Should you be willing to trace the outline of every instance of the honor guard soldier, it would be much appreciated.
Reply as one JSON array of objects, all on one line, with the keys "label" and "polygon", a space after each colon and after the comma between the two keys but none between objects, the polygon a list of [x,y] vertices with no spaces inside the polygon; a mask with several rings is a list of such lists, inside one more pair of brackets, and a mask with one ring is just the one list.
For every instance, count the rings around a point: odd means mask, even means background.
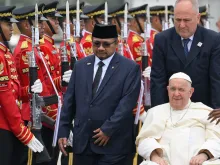
[{"label": "honor guard soldier", "polygon": [[149,55],[148,58],[148,66],[151,66],[152,64],[152,52],[153,48],[154,40],[155,35],[163,30],[163,25],[165,10],[165,6],[152,6],[154,7],[150,7],[150,20],[151,24],[150,37],[147,41],[147,45],[148,55]]},{"label": "honor guard soldier", "polygon": [[161,32],[164,28],[164,24],[166,20],[165,19],[167,13],[168,17],[168,18],[172,18],[173,16],[173,6],[169,6],[171,5],[167,6],[167,10],[166,12],[166,7],[164,6],[156,6],[150,7],[150,13],[151,19],[150,17],[151,23],[151,29],[153,32],[150,32],[154,34],[153,37],[156,33],[155,32]]},{"label": "honor guard soldier", "polygon": [[[86,57],[86,55],[80,42],[80,33],[81,31],[80,26],[77,28],[80,28],[76,30],[76,26],[77,6],[75,5],[69,5],[69,16],[70,34],[70,38],[67,37],[69,32],[67,32],[68,28],[64,29],[64,25],[63,27],[64,23],[66,28],[68,26],[66,20],[68,16],[66,18],[67,13],[66,11],[66,7],[67,5],[60,7],[56,10],[62,15],[62,18],[59,19],[60,25],[62,28],[64,33],[65,30],[66,36],[68,41],[66,42],[66,46],[68,58],[69,64],[71,61],[71,49],[69,48],[75,49],[73,48],[73,44],[75,41],[76,49],[77,59],[79,60],[85,57]],[[82,13],[82,9],[84,5],[84,2],[81,2],[79,6],[79,19],[81,14]],[[64,40],[63,40],[60,45],[60,47],[61,49],[64,45]],[[76,31],[80,32],[79,33],[78,36],[76,36]],[[79,21],[80,23],[80,20]]]},{"label": "honor guard soldier", "polygon": [[208,29],[210,28],[209,25],[209,19],[208,21],[209,16],[208,9],[208,5],[204,6],[200,6],[199,9],[200,16],[200,20],[199,24],[204,27]]},{"label": "honor guard soldier", "polygon": [[165,6],[154,6],[150,7],[150,21],[151,23],[150,36],[147,40],[146,42],[147,46],[148,56],[148,66],[143,72],[143,76],[146,77],[150,78],[151,69],[152,63],[152,56],[153,52],[154,40],[156,34],[163,31],[164,28],[165,30],[165,21],[166,13],[169,19],[168,26],[169,27],[171,27],[173,23],[173,6],[169,5],[168,7],[167,5],[167,12]]},{"label": "honor guard soldier", "polygon": [[129,14],[134,18],[131,21],[130,29],[128,35],[127,42],[132,53],[134,59],[141,67],[142,53],[142,48],[141,46],[144,41],[143,36],[142,38],[141,33],[144,33],[144,23],[146,20],[146,10],[147,4],[143,5],[138,7],[132,8],[129,10]]},{"label": "honor guard soldier", "polygon": [[[117,50],[119,53],[120,54],[132,60],[133,60],[133,56],[127,43],[126,44],[127,39],[128,27],[128,21],[129,23],[131,18],[132,19],[131,15],[128,14],[128,2],[117,8],[112,8],[109,10],[109,14],[111,17],[111,24],[112,24],[116,25],[117,31],[119,35],[118,40],[118,46]],[[127,17],[125,16],[126,14],[127,16]]]},{"label": "honor guard soldier", "polygon": [[[14,17],[20,21],[16,24],[21,33],[20,38],[16,47],[14,51],[14,56],[16,61],[16,65],[20,82],[23,90],[22,95],[29,93],[28,89],[29,83],[29,69],[28,52],[32,51],[32,28],[35,24],[35,5],[31,6],[28,6],[16,9],[13,12]],[[38,77],[41,80],[43,88],[43,93],[42,91],[41,96],[50,96],[54,94],[48,89],[48,82],[50,82],[48,74],[47,74],[45,66],[41,58],[37,49],[34,49],[36,61],[38,67],[37,71]],[[30,121],[30,105],[29,98],[22,98],[22,118],[26,121]],[[40,38],[43,37],[44,32],[44,28],[43,21],[48,20],[42,16],[42,10],[45,4],[40,4],[38,7],[38,20],[39,32]],[[53,128],[44,123],[43,124],[42,133],[42,137],[46,147],[47,149],[48,147],[46,142],[53,138],[48,135],[50,132],[53,137]],[[52,104],[54,105],[44,107],[43,110],[47,116],[55,120],[57,113],[57,104]],[[49,145],[50,147],[52,142],[51,141]],[[43,60],[46,61],[46,59]]]},{"label": "honor guard soldier", "polygon": [[84,20],[85,25],[85,29],[83,37],[80,42],[82,44],[84,51],[85,52],[87,56],[93,54],[92,45],[92,35],[93,29],[95,24],[100,23],[102,23],[104,20],[105,7],[105,3],[102,3],[104,4],[93,6],[85,6],[83,10],[83,13],[90,18]]},{"label": "honor guard soldier", "polygon": [[[61,85],[61,76],[60,78],[61,72],[60,74],[61,68],[60,69],[61,62],[59,49],[55,46],[54,39],[53,40],[52,36],[59,33],[59,23],[58,18],[62,17],[57,11],[57,6],[59,2],[57,1],[53,1],[46,4],[45,5],[43,12],[43,14],[48,20],[49,21],[45,21],[44,24],[45,27],[43,39],[40,40],[40,48],[41,50],[44,54],[49,66],[51,75],[58,91],[60,91],[62,90]],[[49,89],[53,94],[54,92],[53,86],[49,85]]]},{"label": "honor guard soldier", "polygon": [[[17,24],[19,30],[20,30],[21,34],[17,45],[14,50],[14,56],[16,61],[16,65],[18,73],[18,75],[22,88],[22,95],[26,95],[29,93],[28,89],[29,83],[29,71],[28,56],[27,52],[28,52],[32,50],[32,38],[31,40],[32,35],[31,26],[35,25],[34,24],[35,14],[35,6],[33,5],[34,6],[29,6],[16,9],[13,12],[14,17],[19,21]],[[37,50],[35,50],[36,57],[36,61],[38,66],[38,76],[41,81],[43,84],[43,92],[40,94],[43,96],[48,96],[52,95],[48,89],[46,84],[49,80],[45,67],[43,63],[43,62],[38,54]],[[29,98],[22,98],[22,114],[23,120],[28,121],[30,121],[30,107]],[[39,27],[39,33],[41,37],[43,36],[44,32],[43,25],[43,21],[47,20],[46,18],[42,16],[42,12],[41,11],[44,5],[42,4],[38,6],[39,15],[38,13],[39,21],[38,23]],[[57,117],[56,116],[53,112],[52,114],[47,115],[55,119]]]},{"label": "honor guard soldier", "polygon": [[[12,17],[12,11],[16,6],[0,6],[0,156],[0,165],[20,165],[23,152],[23,146],[26,145],[34,152],[43,152],[43,146],[35,137],[30,131],[28,127],[26,127],[21,115],[21,109],[20,94],[21,88],[15,63],[14,58],[7,46],[3,44],[10,40],[12,33],[13,28],[11,24],[18,21]],[[42,92],[42,85],[38,79],[31,88],[31,92],[38,93]],[[28,98],[28,95],[24,96]]]}]

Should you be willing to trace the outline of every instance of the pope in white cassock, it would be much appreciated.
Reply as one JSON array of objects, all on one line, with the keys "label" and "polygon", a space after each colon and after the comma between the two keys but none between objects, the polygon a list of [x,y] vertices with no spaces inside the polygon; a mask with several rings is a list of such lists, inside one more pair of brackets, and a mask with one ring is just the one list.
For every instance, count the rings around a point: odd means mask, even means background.
[{"label": "pope in white cassock", "polygon": [[169,97],[169,103],[163,104],[150,109],[149,110],[143,126],[136,140],[136,144],[138,147],[138,153],[146,160],[140,164],[143,165],[212,165],[220,165],[220,161],[215,159],[220,157],[220,126],[210,122],[207,120],[208,116],[212,109],[200,102],[197,103],[191,102],[190,98],[194,92],[194,88],[191,87],[192,82],[189,76],[184,73],[179,72],[171,76],[169,80],[169,84],[167,88]]}]

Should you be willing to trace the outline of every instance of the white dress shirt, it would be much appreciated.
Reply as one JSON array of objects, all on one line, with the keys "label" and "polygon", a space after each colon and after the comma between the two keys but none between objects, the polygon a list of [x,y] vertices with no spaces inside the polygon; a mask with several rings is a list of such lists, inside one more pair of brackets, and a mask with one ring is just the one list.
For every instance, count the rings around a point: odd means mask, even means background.
[{"label": "white dress shirt", "polygon": [[[188,49],[188,52],[190,52],[190,49],[193,41],[194,35],[190,36],[192,37],[189,37],[190,40],[187,45]],[[183,39],[185,39],[181,37],[181,39],[183,47],[184,47]]]},{"label": "white dress shirt", "polygon": [[[104,77],[108,67],[111,61],[114,56],[115,52],[114,54],[106,59],[105,59],[101,61],[105,64],[104,65],[102,68],[102,73],[98,88],[99,88],[100,85]],[[101,60],[96,56],[95,57],[94,67],[93,76],[93,81],[94,81],[96,73],[98,69],[99,65],[98,65]]]}]

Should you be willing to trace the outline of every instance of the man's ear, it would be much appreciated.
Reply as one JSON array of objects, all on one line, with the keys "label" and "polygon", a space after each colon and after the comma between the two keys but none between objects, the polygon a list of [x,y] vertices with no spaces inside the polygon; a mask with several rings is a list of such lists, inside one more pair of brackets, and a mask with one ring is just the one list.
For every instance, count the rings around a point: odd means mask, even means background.
[{"label": "man's ear", "polygon": [[96,24],[94,19],[91,20],[91,24],[94,28],[95,24]]},{"label": "man's ear", "polygon": [[167,92],[169,90],[169,86],[167,86]]},{"label": "man's ear", "polygon": [[25,29],[30,29],[30,25],[31,26],[29,22],[27,21],[29,20],[25,20],[23,23]]},{"label": "man's ear", "polygon": [[201,15],[200,12],[197,16],[197,22],[199,25]]},{"label": "man's ear", "polygon": [[192,86],[190,90],[190,96],[191,94],[190,98],[194,92],[194,88]]}]

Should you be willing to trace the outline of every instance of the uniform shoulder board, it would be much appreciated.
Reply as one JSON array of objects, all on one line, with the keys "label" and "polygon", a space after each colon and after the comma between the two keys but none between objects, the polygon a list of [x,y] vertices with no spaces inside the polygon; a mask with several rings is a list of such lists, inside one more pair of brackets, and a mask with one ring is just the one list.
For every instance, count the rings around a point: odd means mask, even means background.
[{"label": "uniform shoulder board", "polygon": [[21,45],[21,49],[24,49],[28,48],[28,41],[23,41]]},{"label": "uniform shoulder board", "polygon": [[86,36],[85,40],[88,42],[92,42],[92,34],[91,36],[90,34]]},{"label": "uniform shoulder board", "polygon": [[0,49],[1,51],[6,52],[7,48],[1,45],[0,44]]},{"label": "uniform shoulder board", "polygon": [[132,41],[133,43],[136,42],[140,42],[141,41],[139,36],[135,35],[132,37]]},{"label": "uniform shoulder board", "polygon": [[44,38],[43,38],[39,40],[40,44],[44,44],[45,43]]},{"label": "uniform shoulder board", "polygon": [[69,43],[73,43],[74,41],[74,37],[72,36],[71,35]]}]

